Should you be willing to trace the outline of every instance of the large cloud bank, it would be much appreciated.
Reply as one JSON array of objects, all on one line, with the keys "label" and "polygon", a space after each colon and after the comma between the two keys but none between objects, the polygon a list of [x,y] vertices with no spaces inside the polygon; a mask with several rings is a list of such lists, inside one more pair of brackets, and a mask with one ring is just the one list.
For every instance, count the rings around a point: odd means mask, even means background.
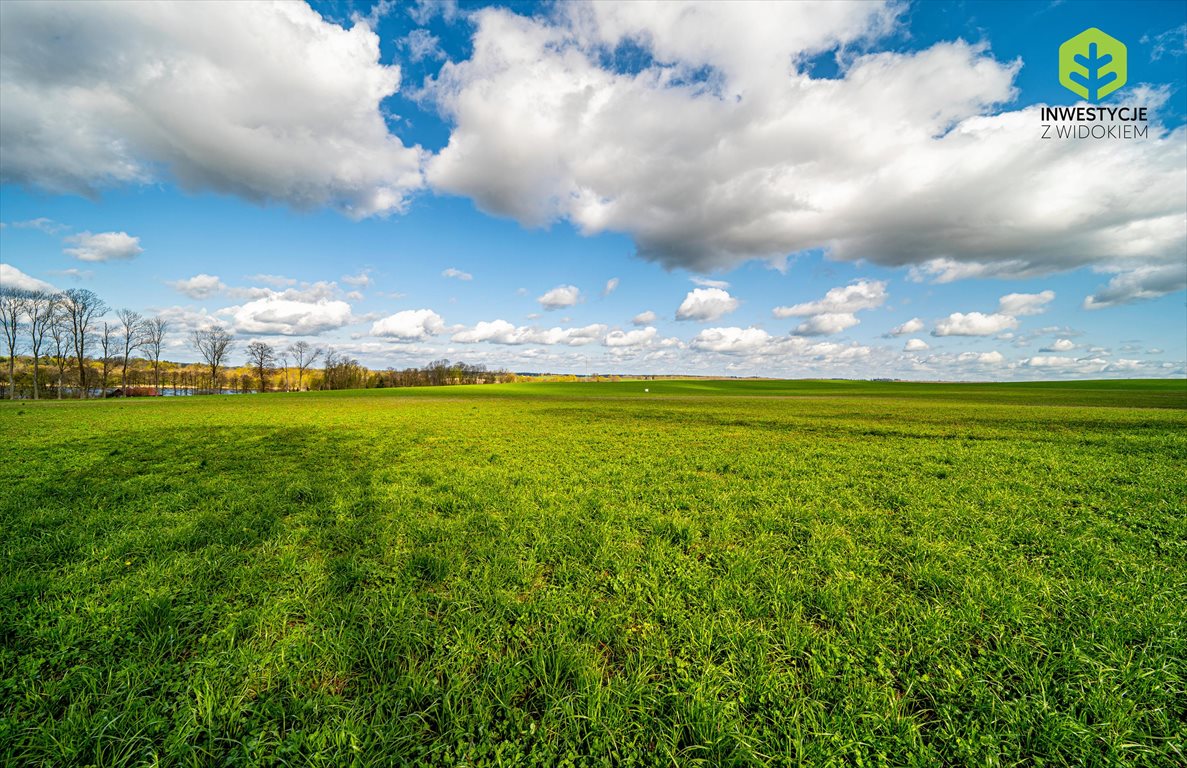
[{"label": "large cloud bank", "polygon": [[[1102,308],[1183,289],[1187,279],[1187,138],[1183,127],[1168,132],[1155,121],[1144,140],[1040,140],[1038,107],[1015,108],[1015,79],[1024,62],[999,59],[986,45],[955,40],[908,52],[878,52],[879,39],[901,22],[897,3],[570,3],[533,18],[495,7],[471,12],[472,55],[444,64],[419,92],[450,126],[449,143],[436,155],[405,144],[389,127],[380,103],[400,87],[400,68],[380,62],[378,37],[362,19],[347,30],[299,3],[244,4],[46,3],[0,4],[2,180],[91,194],[109,184],[150,181],[166,173],[188,189],[207,189],[304,208],[330,205],[355,218],[401,211],[413,192],[425,186],[471,198],[484,210],[534,226],[567,219],[585,233],[622,232],[632,236],[642,257],[697,271],[728,269],[754,258],[782,264],[788,255],[821,247],[833,258],[913,268],[919,278],[940,281],[980,276],[1017,277],[1089,267],[1108,276],[1085,306]],[[1114,99],[1158,109],[1166,93],[1135,82]],[[814,76],[811,61],[820,55],[837,57],[837,77]],[[804,324],[821,333],[850,321],[813,315]]]}]

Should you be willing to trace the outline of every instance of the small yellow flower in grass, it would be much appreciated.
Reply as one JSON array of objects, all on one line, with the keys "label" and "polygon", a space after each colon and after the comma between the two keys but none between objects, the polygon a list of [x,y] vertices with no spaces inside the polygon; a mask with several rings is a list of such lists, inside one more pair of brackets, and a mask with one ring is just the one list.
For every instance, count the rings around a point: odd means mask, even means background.
[{"label": "small yellow flower in grass", "polygon": [[131,564],[131,560],[126,560],[125,563],[126,566],[130,566]]}]

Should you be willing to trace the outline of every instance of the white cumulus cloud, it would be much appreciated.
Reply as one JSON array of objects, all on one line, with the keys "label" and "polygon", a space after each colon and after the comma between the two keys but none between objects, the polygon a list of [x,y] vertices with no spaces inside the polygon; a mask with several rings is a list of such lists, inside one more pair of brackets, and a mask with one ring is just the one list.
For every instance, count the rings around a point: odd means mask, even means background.
[{"label": "white cumulus cloud", "polygon": [[713,321],[736,310],[740,303],[725,290],[720,288],[696,288],[689,292],[678,308],[676,314],[677,320]]},{"label": "white cumulus cloud", "polygon": [[957,357],[958,362],[974,363],[982,365],[999,365],[1005,361],[1004,355],[994,349],[993,351],[979,353],[975,352],[966,352],[960,353]]},{"label": "white cumulus cloud", "polygon": [[1039,355],[1024,359],[1023,364],[1029,367],[1048,368],[1056,368],[1072,366],[1076,364],[1077,360],[1074,357],[1054,355]]},{"label": "white cumulus cloud", "polygon": [[774,308],[773,313],[777,318],[798,317],[809,318],[797,326],[794,332],[798,335],[810,336],[827,335],[841,332],[860,323],[855,312],[877,308],[885,302],[887,295],[885,281],[857,280],[845,286],[830,289],[822,299],[790,306],[781,306]]},{"label": "white cumulus cloud", "polygon": [[892,337],[896,337],[922,331],[925,327],[924,323],[920,318],[915,317],[891,329],[886,335]]},{"label": "white cumulus cloud", "polygon": [[414,29],[400,41],[400,46],[407,51],[408,59],[415,62],[427,59],[445,59],[445,54],[440,45],[440,40],[425,29]]},{"label": "white cumulus cloud", "polygon": [[904,351],[910,352],[926,350],[930,348],[926,342],[917,338],[912,338],[907,341],[904,346]]},{"label": "white cumulus cloud", "polygon": [[0,45],[5,55],[0,74],[0,145],[4,149],[0,180],[58,191],[91,194],[108,185],[154,181],[162,169],[186,189],[216,191],[260,202],[279,201],[301,209],[330,206],[356,218],[402,210],[410,192],[422,186],[420,149],[407,147],[388,130],[380,103],[399,89],[400,69],[380,62],[379,38],[364,21],[347,29],[326,20],[305,3],[213,3],[41,2],[0,4]]},{"label": "white cumulus cloud", "polygon": [[1045,311],[1047,304],[1055,298],[1055,293],[1049,289],[1036,294],[1013,293],[1002,296],[999,300],[999,312],[1004,315],[1019,316],[1037,315]]},{"label": "white cumulus cloud", "polygon": [[815,342],[796,336],[773,336],[763,329],[757,328],[722,327],[705,329],[690,341],[689,345],[694,351],[714,353],[737,358],[744,358],[752,362],[765,361],[768,365],[775,361],[786,364],[793,360],[802,363],[822,364],[826,370],[833,365],[845,370],[853,370],[847,367],[868,359],[872,353],[871,348],[857,343]]},{"label": "white cumulus cloud", "polygon": [[537,299],[544,309],[553,310],[576,305],[581,301],[581,294],[578,288],[572,285],[562,285],[551,289]]},{"label": "white cumulus cloud", "polygon": [[656,313],[650,310],[647,310],[636,315],[632,320],[632,324],[639,326],[646,326],[654,323],[657,319]]},{"label": "white cumulus cloud", "polygon": [[[447,63],[425,91],[454,125],[448,144],[426,167],[435,188],[472,197],[483,210],[535,225],[565,218],[586,234],[611,231],[629,233],[642,257],[697,271],[728,268],[753,258],[780,263],[789,255],[818,247],[835,259],[915,267],[941,281],[966,277],[1016,277],[1089,267],[1120,273],[1181,262],[1187,239],[1187,127],[1168,129],[1157,121],[1158,94],[1136,87],[1118,98],[1154,108],[1149,137],[1141,142],[1035,141],[1039,105],[1009,110],[1022,61],[997,59],[986,43],[940,42],[920,50],[843,55],[835,78],[812,77],[804,62],[821,52],[843,50],[855,40],[874,41],[893,29],[898,3],[618,3],[564,4],[557,13],[529,18],[501,8],[475,10],[472,57]],[[615,68],[611,53],[628,42],[650,56],[641,70]]]},{"label": "white cumulus cloud", "polygon": [[630,347],[645,346],[651,343],[656,337],[657,329],[653,327],[648,327],[628,331],[616,330],[607,334],[603,341],[604,345],[608,347]]},{"label": "white cumulus cloud", "polygon": [[86,262],[100,262],[131,259],[143,252],[138,237],[133,237],[124,232],[113,232],[93,233],[86,231],[66,238],[65,241],[75,247],[64,248],[64,252]]},{"label": "white cumulus cloud", "polygon": [[794,333],[803,336],[814,336],[835,334],[861,323],[854,314],[842,312],[831,312],[812,316],[795,327]]},{"label": "white cumulus cloud", "polygon": [[350,304],[340,300],[321,299],[305,300],[285,298],[281,295],[272,295],[221,310],[217,314],[228,316],[236,331],[249,334],[315,335],[345,326],[352,321]]},{"label": "white cumulus cloud", "polygon": [[404,341],[422,341],[441,332],[445,326],[442,318],[431,309],[418,309],[398,312],[373,323],[371,330],[371,335],[386,337]]},{"label": "white cumulus cloud", "polygon": [[1047,347],[1040,349],[1041,352],[1066,352],[1076,348],[1076,344],[1070,340],[1065,338],[1059,338]]},{"label": "white cumulus cloud", "polygon": [[753,354],[761,351],[771,342],[772,336],[764,330],[756,328],[723,327],[702,329],[690,342],[690,346],[695,349],[728,354]]},{"label": "white cumulus cloud", "polygon": [[169,286],[193,299],[200,300],[208,298],[217,294],[227,287],[218,276],[202,273],[186,279],[168,282]]},{"label": "white cumulus cloud", "polygon": [[846,286],[830,289],[822,300],[787,306],[776,307],[772,312],[776,317],[781,318],[796,316],[807,316],[832,313],[854,313],[858,311],[877,308],[885,302],[887,295],[885,282],[879,281],[858,280]]},{"label": "white cumulus cloud", "polygon": [[998,313],[986,314],[979,312],[961,313],[957,312],[938,322],[932,333],[933,336],[988,336],[1018,327],[1018,322],[1015,317]]},{"label": "white cumulus cloud", "polygon": [[373,282],[368,269],[365,269],[354,275],[345,275],[341,277],[342,282],[357,288],[365,288],[370,286]]},{"label": "white cumulus cloud", "polygon": [[555,327],[547,329],[515,325],[502,319],[491,321],[481,321],[472,328],[464,329],[453,334],[451,340],[457,343],[474,343],[485,342],[504,345],[523,345],[528,344],[582,346],[598,341],[606,331],[605,324],[596,324],[575,328],[565,328]]},{"label": "white cumulus cloud", "polygon": [[56,288],[49,283],[30,276],[11,264],[0,263],[0,286],[7,289],[56,292]]}]

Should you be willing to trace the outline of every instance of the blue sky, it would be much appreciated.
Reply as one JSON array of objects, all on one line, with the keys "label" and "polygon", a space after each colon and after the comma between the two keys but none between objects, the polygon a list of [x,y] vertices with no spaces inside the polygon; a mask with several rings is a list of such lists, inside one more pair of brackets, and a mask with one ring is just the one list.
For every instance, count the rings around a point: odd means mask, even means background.
[{"label": "blue sky", "polygon": [[[345,352],[374,367],[418,365],[442,357],[525,371],[988,379],[1184,376],[1187,353],[1187,3],[734,3],[713,5],[322,3],[312,5],[6,3],[0,5],[0,257],[5,285],[91,288],[108,302],[172,320],[172,359],[193,360],[187,330],[215,323],[283,347],[301,338]],[[1043,141],[1037,106],[1078,103],[1058,82],[1058,45],[1087,27],[1098,27],[1127,44],[1128,83],[1101,106],[1145,105],[1150,113],[1146,137]]]}]

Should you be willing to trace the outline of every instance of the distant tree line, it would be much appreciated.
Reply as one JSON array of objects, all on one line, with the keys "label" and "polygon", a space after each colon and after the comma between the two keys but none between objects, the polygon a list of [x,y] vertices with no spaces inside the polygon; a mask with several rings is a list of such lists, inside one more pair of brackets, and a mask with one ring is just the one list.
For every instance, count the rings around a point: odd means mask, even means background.
[{"label": "distant tree line", "polygon": [[348,355],[300,341],[281,349],[256,338],[244,347],[245,364],[234,368],[229,362],[237,344],[233,334],[220,325],[191,331],[188,341],[202,363],[185,364],[161,360],[171,322],[159,316],[147,317],[128,309],[119,309],[109,318],[110,309],[92,290],[74,289],[58,292],[21,290],[0,286],[0,330],[6,353],[4,394],[8,399],[53,397],[59,399],[164,394],[203,394],[223,392],[329,390],[490,383],[514,380],[514,373],[487,370],[485,366],[438,360],[420,368],[370,370]]}]

